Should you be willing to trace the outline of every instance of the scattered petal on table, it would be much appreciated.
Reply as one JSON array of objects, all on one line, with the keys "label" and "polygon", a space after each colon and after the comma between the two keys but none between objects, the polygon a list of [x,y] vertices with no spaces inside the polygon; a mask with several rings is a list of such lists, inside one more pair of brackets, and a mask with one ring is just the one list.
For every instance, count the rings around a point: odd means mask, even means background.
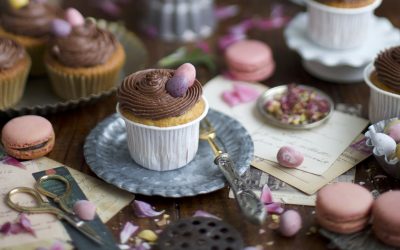
[{"label": "scattered petal on table", "polygon": [[12,157],[8,156],[6,156],[2,159],[2,163],[13,166],[24,169],[26,169],[26,167],[20,162],[16,159]]},{"label": "scattered petal on table", "polygon": [[133,224],[130,222],[126,222],[124,226],[124,227],[120,233],[120,242],[123,244],[125,244],[134,233],[138,230],[139,226],[137,226]]},{"label": "scattered petal on table", "polygon": [[3,224],[0,228],[0,233],[5,234],[3,235],[7,235],[11,234],[11,223],[9,222],[7,222]]},{"label": "scattered petal on table", "polygon": [[222,219],[218,217],[219,216],[214,215],[202,210],[197,210],[193,215],[193,217],[203,217],[212,218],[220,220]]},{"label": "scattered petal on table", "polygon": [[235,82],[234,85],[234,91],[236,95],[240,100],[242,102],[248,102],[256,100],[260,95],[261,94],[247,83],[241,83]]},{"label": "scattered petal on table", "polygon": [[273,202],[272,198],[272,194],[270,189],[267,184],[265,184],[262,189],[260,200],[265,204],[265,203],[269,203]]},{"label": "scattered petal on table", "polygon": [[18,221],[22,228],[27,232],[28,232],[33,235],[36,236],[36,235],[32,227],[31,223],[29,219],[26,215],[27,214],[21,213],[19,216]]},{"label": "scattered petal on table", "polygon": [[282,208],[280,203],[276,202],[273,202],[269,204],[265,204],[264,206],[268,212],[269,213],[279,214],[283,213],[284,209]]},{"label": "scattered petal on table", "polygon": [[228,6],[224,6],[216,7],[214,11],[215,16],[218,20],[222,20],[235,16],[239,13],[239,7],[236,5],[226,5]]},{"label": "scattered petal on table", "polygon": [[222,99],[231,107],[233,107],[239,104],[240,103],[240,99],[239,98],[234,92],[230,91],[224,91],[222,94]]},{"label": "scattered petal on table", "polygon": [[135,200],[133,203],[133,205],[134,211],[136,216],[142,218],[151,217],[155,217],[160,215],[164,213],[165,211],[163,210],[158,212],[153,209],[150,204],[147,203],[142,201]]}]

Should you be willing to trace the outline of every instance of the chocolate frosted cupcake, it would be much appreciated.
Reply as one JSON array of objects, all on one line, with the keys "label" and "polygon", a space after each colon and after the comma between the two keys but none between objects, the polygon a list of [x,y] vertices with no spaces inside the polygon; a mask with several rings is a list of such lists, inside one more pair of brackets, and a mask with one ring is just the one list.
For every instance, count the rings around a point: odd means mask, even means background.
[{"label": "chocolate frosted cupcake", "polygon": [[195,156],[198,148],[199,132],[199,121],[207,115],[208,105],[206,101],[202,96],[202,89],[201,85],[197,80],[185,90],[181,91],[182,95],[177,95],[172,91],[168,91],[169,85],[177,77],[177,71],[164,69],[151,69],[137,72],[126,77],[118,89],[117,93],[118,103],[117,110],[125,121],[128,135],[128,146],[132,157],[137,163],[146,168],[159,171],[171,170],[182,167],[189,163]]},{"label": "chocolate frosted cupcake", "polygon": [[311,40],[321,46],[330,49],[350,49],[360,47],[367,40],[372,28],[374,15],[373,14],[374,10],[379,6],[382,0],[306,0],[308,19],[307,32]]},{"label": "chocolate frosted cupcake", "polygon": [[5,109],[11,107],[17,103],[21,98],[23,94],[26,81],[27,77],[31,64],[31,60],[29,56],[25,51],[23,47],[12,40],[5,38],[0,38],[0,109]]},{"label": "chocolate frosted cupcake", "polygon": [[58,9],[42,1],[29,0],[27,5],[17,8],[5,3],[3,4],[5,8],[0,13],[0,37],[6,37],[16,41],[26,49],[32,59],[33,63],[31,71],[31,75],[38,75],[46,73],[43,61],[43,57],[46,45],[51,32],[51,23],[57,16]]},{"label": "chocolate frosted cupcake", "polygon": [[110,90],[116,86],[119,75],[125,60],[125,53],[121,44],[117,41],[112,33],[97,27],[93,20],[81,21],[84,23],[66,28],[70,24],[58,19],[54,25],[56,30],[59,24],[61,30],[51,43],[51,46],[45,56],[45,62],[55,93],[63,99],[75,99],[88,96]]},{"label": "chocolate frosted cupcake", "polygon": [[366,68],[364,72],[364,80],[370,88],[369,117],[372,123],[391,118],[400,116],[400,46],[396,46],[388,49],[382,52],[376,57],[375,61]]}]

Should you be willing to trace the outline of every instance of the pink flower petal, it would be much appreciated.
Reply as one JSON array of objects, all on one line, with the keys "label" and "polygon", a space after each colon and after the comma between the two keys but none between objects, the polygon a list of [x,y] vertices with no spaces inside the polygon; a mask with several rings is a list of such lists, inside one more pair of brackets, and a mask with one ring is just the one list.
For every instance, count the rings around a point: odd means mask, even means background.
[{"label": "pink flower petal", "polygon": [[12,157],[8,156],[5,156],[2,161],[2,163],[13,166],[24,169],[26,169],[26,167],[20,162],[16,159]]},{"label": "pink flower petal", "polygon": [[272,194],[270,189],[267,184],[265,184],[262,189],[262,192],[260,198],[261,202],[266,203],[271,203],[273,202],[272,198]]},{"label": "pink flower petal", "polygon": [[279,214],[283,213],[284,209],[281,207],[281,203],[276,202],[272,202],[274,203],[266,204],[264,206],[266,209],[268,213]]},{"label": "pink flower petal", "polygon": [[252,19],[244,19],[243,21],[238,24],[233,26],[229,29],[229,33],[231,34],[235,34],[242,35],[247,33],[247,31],[255,26],[254,20]]},{"label": "pink flower petal", "polygon": [[18,222],[25,231],[28,232],[33,235],[36,236],[36,235],[32,227],[31,223],[29,219],[26,215],[27,214],[22,213],[19,215]]},{"label": "pink flower petal", "polygon": [[154,210],[153,209],[150,204],[147,203],[142,201],[135,200],[133,203],[133,205],[134,211],[136,216],[142,218],[151,217],[155,217],[160,215],[164,213],[165,211],[163,210],[159,212],[158,212]]},{"label": "pink flower petal", "polygon": [[12,223],[11,226],[10,230],[11,234],[18,234],[22,232],[25,232],[25,229],[18,223]]},{"label": "pink flower petal", "polygon": [[280,28],[286,25],[289,20],[289,18],[287,17],[278,17],[274,18],[270,18],[272,19],[266,18],[268,19],[262,19],[255,21],[255,26],[259,29],[263,30],[264,31]]},{"label": "pink flower petal", "polygon": [[121,244],[125,244],[134,233],[138,230],[139,226],[137,226],[135,225],[130,222],[126,222],[123,229],[120,233],[120,240]]},{"label": "pink flower petal", "polygon": [[239,7],[236,5],[228,5],[226,6],[216,7],[214,11],[215,17],[219,20],[223,20],[237,15],[239,11]]},{"label": "pink flower petal", "polygon": [[238,34],[228,34],[220,37],[218,41],[218,45],[221,50],[225,50],[227,47],[236,42],[242,40],[246,38],[246,34],[242,33]]},{"label": "pink flower petal", "polygon": [[11,225],[13,225],[9,222],[7,222],[3,224],[0,228],[0,233],[5,234],[3,235],[7,235],[11,234]]},{"label": "pink flower petal", "polygon": [[50,250],[64,250],[64,246],[62,242],[58,241],[57,241],[51,246]]},{"label": "pink flower petal", "polygon": [[260,95],[260,93],[256,90],[254,88],[250,87],[248,83],[234,83],[234,91],[236,95],[240,100],[242,102],[248,102],[256,100]]},{"label": "pink flower petal", "polygon": [[196,210],[192,217],[203,217],[212,218],[220,220],[222,219],[218,217],[205,211],[201,210],[197,210],[197,212]]},{"label": "pink flower petal", "polygon": [[368,155],[372,154],[372,148],[368,147],[366,144],[366,142],[367,138],[365,137],[350,145],[350,147],[357,150],[362,152],[363,153]]},{"label": "pink flower petal", "polygon": [[239,98],[234,92],[230,91],[224,91],[222,94],[222,98],[224,101],[226,103],[231,107],[238,105],[240,103],[240,99]]}]

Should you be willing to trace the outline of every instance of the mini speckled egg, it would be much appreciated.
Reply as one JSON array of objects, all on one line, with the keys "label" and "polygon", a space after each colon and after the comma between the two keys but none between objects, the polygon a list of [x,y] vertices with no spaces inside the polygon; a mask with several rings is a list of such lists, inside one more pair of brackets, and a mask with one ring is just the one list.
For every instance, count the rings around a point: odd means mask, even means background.
[{"label": "mini speckled egg", "polygon": [[382,155],[383,154],[388,156],[394,153],[396,149],[396,143],[394,139],[388,135],[383,133],[373,133],[375,134],[371,134],[371,139],[374,146],[378,153]]},{"label": "mini speckled egg", "polygon": [[302,220],[300,215],[297,211],[293,210],[287,210],[280,216],[279,231],[282,235],[287,237],[291,237],[298,233],[302,226]]},{"label": "mini speckled egg", "polygon": [[51,30],[53,34],[57,37],[65,37],[69,35],[72,29],[71,25],[67,22],[61,19],[54,19],[51,24]]},{"label": "mini speckled egg", "polygon": [[294,148],[289,146],[284,146],[279,149],[279,150],[277,154],[277,160],[279,164],[285,167],[291,168],[295,168],[301,165],[304,160],[304,157],[302,153]]},{"label": "mini speckled egg", "polygon": [[73,209],[74,213],[80,218],[84,220],[93,220],[96,214],[96,206],[91,202],[87,200],[80,200],[74,203]]},{"label": "mini speckled egg", "polygon": [[84,18],[80,12],[74,8],[68,8],[65,12],[65,18],[70,25],[73,26],[79,26],[83,25],[85,21]]},{"label": "mini speckled egg", "polygon": [[400,141],[400,120],[394,120],[386,125],[384,129],[384,132],[395,140],[396,143],[399,143]]},{"label": "mini speckled egg", "polygon": [[183,64],[177,68],[174,74],[176,76],[184,76],[186,79],[188,83],[189,88],[190,87],[194,84],[196,76],[196,70],[194,66],[190,63],[185,63]]},{"label": "mini speckled egg", "polygon": [[168,80],[165,87],[167,91],[171,96],[176,97],[181,97],[185,95],[189,87],[193,85],[195,80],[196,74],[196,73],[195,69],[193,65],[189,63],[185,63],[176,69],[172,78]]}]

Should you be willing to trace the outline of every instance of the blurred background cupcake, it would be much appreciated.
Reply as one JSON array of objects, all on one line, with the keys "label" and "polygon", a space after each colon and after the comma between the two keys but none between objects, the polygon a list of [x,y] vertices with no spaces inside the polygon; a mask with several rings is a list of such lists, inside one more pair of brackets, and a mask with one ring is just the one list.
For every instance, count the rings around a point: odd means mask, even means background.
[{"label": "blurred background cupcake", "polygon": [[24,48],[16,42],[10,39],[4,38],[0,38],[0,110],[5,109],[11,107],[17,103],[21,98],[25,87],[26,81],[31,64],[31,60],[29,56],[26,52]]},{"label": "blurred background cupcake", "polygon": [[67,9],[65,15],[66,21],[58,19],[53,22],[53,32],[55,36],[45,56],[45,63],[52,85],[54,92],[60,97],[64,99],[75,99],[88,96],[112,89],[117,86],[119,75],[125,61],[125,53],[123,47],[112,33],[97,26],[94,20],[90,19],[85,20],[77,10],[73,9]]},{"label": "blurred background cupcake", "polygon": [[45,69],[43,61],[43,57],[50,34],[51,28],[51,22],[57,17],[59,10],[45,1],[33,0],[22,1],[2,0],[2,10],[0,13],[0,36],[7,37],[16,41],[24,47],[30,55],[33,61],[31,72],[32,75],[40,75],[45,73]]},{"label": "blurred background cupcake", "polygon": [[387,49],[379,54],[376,58],[374,62],[367,66],[364,73],[364,79],[366,83],[370,88],[369,115],[369,120],[373,123],[394,117],[400,116],[400,46]]},{"label": "blurred background cupcake", "polygon": [[[148,169],[159,171],[173,170],[184,166],[194,159],[197,152],[199,140],[199,121],[207,115],[208,105],[202,94],[202,84],[195,79],[195,74],[191,73],[187,77],[178,67],[177,71],[165,69],[152,69],[139,71],[126,77],[117,91],[118,104],[117,110],[125,122],[127,130],[129,152],[135,162]],[[184,68],[191,68],[194,72],[194,67],[184,63]]]},{"label": "blurred background cupcake", "polygon": [[373,12],[380,4],[382,0],[355,0],[351,1],[347,0],[307,0],[308,24],[307,31],[311,40],[323,47],[334,49],[348,49],[355,48],[362,45],[366,40],[373,24],[374,18]]}]

